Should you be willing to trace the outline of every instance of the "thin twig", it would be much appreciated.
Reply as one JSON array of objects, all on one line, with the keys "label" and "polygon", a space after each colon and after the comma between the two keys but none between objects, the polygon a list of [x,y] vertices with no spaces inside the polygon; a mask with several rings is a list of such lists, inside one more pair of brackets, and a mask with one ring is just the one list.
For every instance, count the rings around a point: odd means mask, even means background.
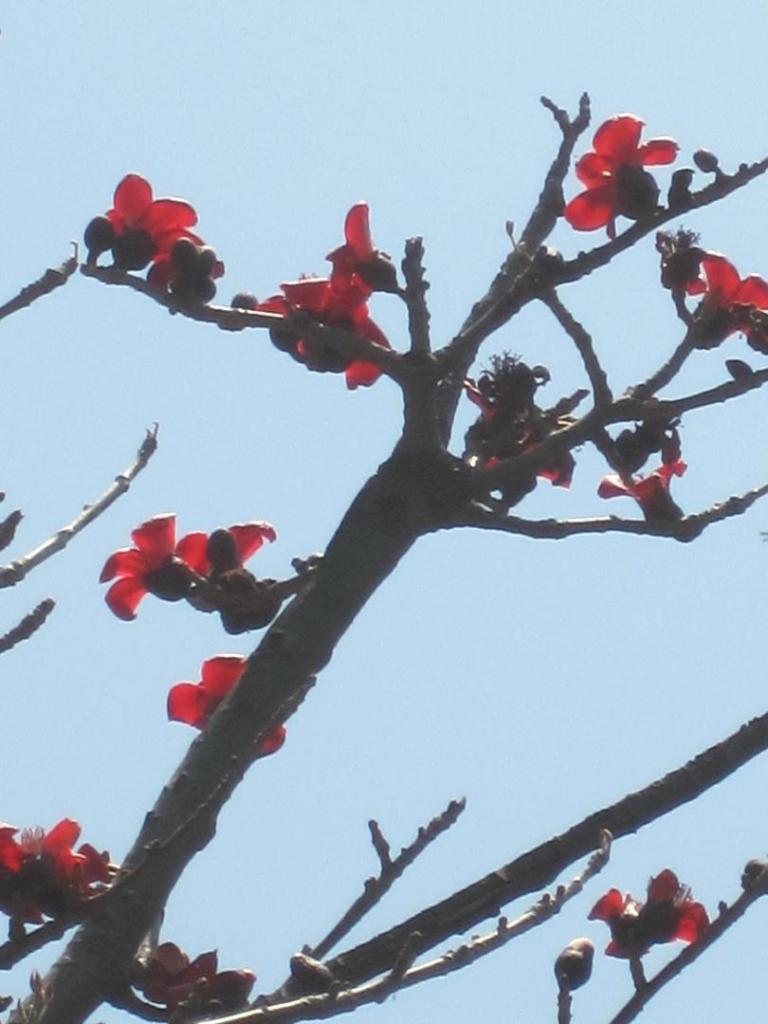
[{"label": "thin twig", "polygon": [[677,976],[692,963],[747,911],[751,905],[766,892],[764,881],[760,884],[748,887],[734,902],[730,907],[721,905],[719,916],[711,923],[700,938],[683,949],[680,954],[662,968],[655,976],[638,987],[633,995],[624,1006],[611,1020],[608,1024],[628,1024],[635,1019],[658,991]]},{"label": "thin twig", "polygon": [[57,268],[50,268],[36,281],[22,288],[18,294],[0,307],[0,320],[30,305],[39,298],[66,284],[77,268],[78,264],[77,244],[73,255]]},{"label": "thin twig", "polygon": [[596,811],[563,833],[531,849],[434,905],[427,907],[374,938],[326,962],[340,984],[358,984],[390,969],[407,936],[418,930],[424,935],[423,951],[455,935],[463,933],[481,921],[496,915],[505,904],[548,884],[570,864],[593,849],[601,829],[609,829],[614,839],[635,833],[644,826],[699,796],[732,774],[758,754],[768,749],[768,717],[768,712],[744,725],[729,737],[699,754],[683,766],[609,806]]},{"label": "thin twig", "polygon": [[395,992],[458,971],[504,946],[513,939],[544,923],[560,912],[563,906],[582,891],[584,885],[604,867],[610,855],[611,834],[604,830],[600,837],[600,846],[590,857],[586,866],[569,884],[558,887],[554,894],[544,894],[529,910],[512,922],[501,916],[494,930],[419,966],[402,969],[402,964],[415,956],[421,944],[417,932],[413,932],[406,940],[389,973],[380,979],[368,984],[287,1002],[261,1005],[254,1009],[218,1020],[217,1024],[251,1024],[258,1021],[299,1020],[326,1018],[355,1010],[365,1004],[384,1001]]},{"label": "thin twig", "polygon": [[23,517],[23,513],[19,510],[13,510],[0,524],[0,550],[3,550],[11,544],[15,536],[17,528]]},{"label": "thin twig", "polygon": [[454,520],[443,524],[445,528],[466,527],[494,530],[539,539],[557,540],[586,534],[621,533],[667,538],[688,542],[698,537],[709,525],[744,513],[758,500],[768,494],[768,483],[745,493],[715,504],[701,512],[683,516],[678,520],[663,521],[629,520],[613,516],[560,520],[556,519],[530,520],[490,511],[479,505],[473,505]]},{"label": "thin twig", "polygon": [[393,859],[389,856],[389,846],[375,821],[369,823],[373,844],[379,860],[381,870],[378,877],[368,879],[361,894],[322,940],[308,952],[315,959],[322,960],[327,954],[383,897],[394,883],[427,847],[455,823],[465,808],[466,800],[452,800],[444,811],[419,830],[416,839]]},{"label": "thin twig", "polygon": [[92,522],[128,490],[136,476],[144,469],[157,447],[157,426],[152,430],[147,432],[134,460],[123,473],[119,474],[112,485],[92,505],[87,505],[74,520],[25,556],[0,568],[0,588],[12,586],[23,580],[31,570],[59,551],[63,550],[72,539]]},{"label": "thin twig", "polygon": [[153,286],[145,280],[116,267],[100,267],[94,264],[85,264],[80,267],[82,274],[106,284],[127,287],[148,297],[171,312],[195,321],[213,324],[223,330],[236,331],[252,328],[279,330],[300,335],[324,345],[332,346],[342,356],[351,360],[360,359],[373,363],[394,380],[399,380],[401,376],[400,362],[401,356],[396,352],[343,329],[320,324],[305,312],[289,316],[220,306],[186,302]]},{"label": "thin twig", "polygon": [[416,237],[407,240],[405,244],[405,256],[402,262],[402,268],[406,284],[405,296],[408,312],[411,343],[411,352],[415,354],[426,355],[431,351],[429,330],[430,316],[426,301],[426,294],[430,284],[425,280],[423,264],[424,248],[422,238]]},{"label": "thin twig", "polygon": [[608,406],[612,401],[612,395],[605,372],[596,355],[591,337],[580,322],[576,320],[559,299],[557,293],[554,289],[541,295],[541,301],[553,314],[565,331],[573,341],[582,359],[593,390],[595,406]]},{"label": "thin twig", "polygon": [[22,618],[18,625],[0,637],[0,653],[6,652],[19,643],[30,638],[43,624],[55,606],[55,601],[51,598],[47,598],[38,604],[32,611]]}]

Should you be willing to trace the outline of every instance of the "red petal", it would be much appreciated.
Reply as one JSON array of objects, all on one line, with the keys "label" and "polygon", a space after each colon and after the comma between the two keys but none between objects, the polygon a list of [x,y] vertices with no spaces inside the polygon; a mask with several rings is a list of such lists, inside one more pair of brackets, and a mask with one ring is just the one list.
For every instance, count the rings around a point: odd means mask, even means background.
[{"label": "red petal", "polygon": [[185,972],[185,976],[192,981],[201,978],[213,979],[218,967],[218,957],[216,951],[209,951],[199,955],[193,960]]},{"label": "red petal", "polygon": [[142,524],[132,532],[131,537],[136,547],[156,566],[173,553],[175,541],[175,514],[170,513],[156,516]]},{"label": "red petal", "polygon": [[675,873],[669,869],[664,869],[659,875],[650,879],[647,892],[649,902],[672,902],[677,895],[681,887],[678,879]]},{"label": "red petal", "polygon": [[114,194],[114,209],[123,220],[128,227],[134,227],[139,219],[146,211],[154,199],[151,184],[144,178],[137,174],[128,174],[119,183]]},{"label": "red petal", "polygon": [[186,535],[176,544],[175,553],[190,569],[201,575],[207,575],[210,571],[210,563],[207,553],[208,535],[202,532],[195,532]]},{"label": "red petal", "polygon": [[321,313],[325,310],[330,291],[330,280],[326,278],[305,278],[296,281],[283,283],[281,287],[288,301],[291,305],[312,313]]},{"label": "red petal", "polygon": [[77,853],[85,858],[84,869],[85,880],[90,883],[94,881],[105,882],[109,882],[111,877],[109,870],[109,855],[107,851],[101,852],[97,851],[91,844],[85,844],[81,845]]},{"label": "red petal", "polygon": [[741,283],[739,276],[733,264],[720,254],[714,253],[707,253],[701,260],[701,269],[706,279],[708,292],[716,297],[719,306],[726,306],[732,303]]},{"label": "red petal", "polygon": [[621,915],[627,901],[620,891],[614,888],[610,890],[599,899],[588,915],[588,919],[608,921]]},{"label": "red petal", "polygon": [[258,747],[258,757],[264,757],[272,754],[278,751],[284,744],[286,737],[286,729],[284,725],[279,725],[268,732],[264,737]]},{"label": "red petal", "polygon": [[610,184],[590,189],[578,195],[568,203],[564,211],[564,216],[567,221],[574,229],[583,231],[594,230],[608,224],[615,214],[616,189],[612,181]]},{"label": "red petal", "polygon": [[208,696],[215,699],[217,703],[229,693],[241,676],[247,659],[241,655],[221,655],[208,659],[203,663],[201,673],[201,686]]},{"label": "red petal", "polygon": [[246,1001],[256,979],[256,974],[246,969],[224,971],[215,975],[211,982],[210,989],[210,997],[218,1000],[228,1007],[239,1007]]},{"label": "red petal", "polygon": [[606,178],[610,178],[616,170],[616,164],[611,158],[592,152],[588,152],[577,161],[574,169],[577,177],[587,188],[596,187],[605,184]]},{"label": "red petal", "polygon": [[346,385],[349,390],[353,390],[360,386],[368,387],[374,384],[379,378],[382,372],[380,368],[372,363],[359,360],[355,360],[348,365],[345,372]]},{"label": "red petal", "polygon": [[199,685],[186,682],[182,682],[173,686],[169,692],[167,699],[167,715],[169,720],[181,722],[202,729],[210,711],[210,700]]},{"label": "red petal", "polygon": [[616,475],[611,474],[603,478],[598,486],[597,493],[599,497],[606,499],[618,496],[632,495],[635,489],[631,489]]},{"label": "red petal", "polygon": [[146,557],[138,550],[125,548],[113,553],[108,559],[103,568],[99,578],[99,582],[107,582],[115,577],[132,576],[139,576],[146,572],[149,568]]},{"label": "red petal", "polygon": [[44,837],[42,843],[42,852],[56,859],[63,854],[71,853],[71,848],[78,839],[82,829],[77,822],[71,819],[61,819]]},{"label": "red petal", "polygon": [[253,522],[245,524],[237,524],[230,527],[228,531],[232,534],[241,564],[248,560],[262,546],[265,541],[274,542],[277,536],[275,528],[266,522]]},{"label": "red petal", "polygon": [[178,238],[179,234],[197,223],[197,214],[192,205],[183,200],[172,198],[164,198],[153,201],[140,219],[139,227],[147,232],[156,243],[161,235],[175,234]]},{"label": "red petal", "polygon": [[105,596],[106,602],[113,613],[119,618],[126,621],[133,620],[136,616],[136,610],[141,600],[148,592],[141,578],[128,576],[119,580],[110,587]]},{"label": "red petal", "polygon": [[291,312],[287,302],[283,295],[275,295],[254,306],[254,311],[276,313],[282,315],[287,315]]},{"label": "red petal", "polygon": [[679,149],[677,142],[670,138],[653,138],[640,147],[638,151],[638,162],[644,165],[663,165],[671,163],[676,159]]},{"label": "red petal", "polygon": [[594,135],[593,146],[596,153],[609,157],[619,163],[633,163],[644,122],[635,116],[627,114],[614,117],[603,123]]},{"label": "red petal", "polygon": [[696,941],[704,932],[709,925],[709,919],[706,910],[700,903],[688,901],[680,905],[680,918],[674,937],[683,941],[690,942]]},{"label": "red petal", "polygon": [[367,203],[359,202],[352,207],[348,213],[345,222],[344,231],[347,244],[352,248],[358,260],[362,261],[372,256],[374,251],[369,224],[369,209]]},{"label": "red petal", "polygon": [[167,972],[172,975],[179,973],[189,965],[189,958],[175,943],[167,942],[157,946],[151,956],[150,965],[156,964],[160,966]]},{"label": "red petal", "polygon": [[768,283],[762,278],[757,275],[748,275],[741,283],[735,295],[734,302],[750,305],[762,310],[768,309]]}]

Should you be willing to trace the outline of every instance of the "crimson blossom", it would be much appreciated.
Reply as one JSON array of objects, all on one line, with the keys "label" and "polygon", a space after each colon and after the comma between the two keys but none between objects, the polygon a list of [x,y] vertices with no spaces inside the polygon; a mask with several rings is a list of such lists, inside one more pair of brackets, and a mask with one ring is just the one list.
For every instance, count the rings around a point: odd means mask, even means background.
[{"label": "crimson blossom", "polygon": [[219,972],[217,952],[211,951],[201,954],[191,961],[186,953],[174,943],[167,942],[159,945],[154,949],[141,976],[134,984],[148,1000],[172,1010],[181,1004],[190,1012],[207,1010],[237,1010],[244,1006],[257,976],[251,971],[244,969]]},{"label": "crimson blossom", "polygon": [[140,175],[134,173],[124,176],[114,192],[114,205],[104,216],[95,218],[88,225],[85,232],[85,243],[89,251],[89,260],[95,260],[101,252],[112,248],[115,265],[127,270],[142,270],[150,261],[166,259],[174,243],[181,238],[189,239],[196,244],[202,244],[202,240],[188,230],[197,223],[197,213],[187,201],[175,198],[154,198],[152,185]]},{"label": "crimson blossom", "polygon": [[637,500],[647,520],[675,520],[681,518],[682,512],[672,499],[670,493],[670,481],[673,476],[683,476],[688,466],[680,458],[668,463],[664,463],[652,472],[629,483],[625,482],[618,475],[612,474],[603,478],[598,487],[598,495],[605,499],[620,496],[629,496]]},{"label": "crimson blossom", "polygon": [[106,603],[117,617],[127,621],[135,619],[139,602],[148,592],[168,601],[181,600],[188,594],[192,583],[192,573],[203,574],[207,564],[207,535],[200,533],[189,535],[176,544],[175,540],[176,518],[174,513],[156,515],[132,531],[131,536],[135,547],[118,550],[108,558],[100,575],[100,583],[115,580],[105,596]]},{"label": "crimson blossom", "polygon": [[605,950],[608,955],[624,958],[639,957],[647,953],[652,945],[680,940],[686,942],[696,941],[703,935],[709,924],[709,918],[703,905],[693,900],[689,888],[680,884],[674,872],[667,868],[649,881],[646,902],[642,903],[628,894],[624,895],[617,889],[611,889],[598,900],[588,916],[590,920],[601,920],[608,923],[612,938]]},{"label": "crimson blossom", "polygon": [[[233,688],[243,673],[246,662],[246,657],[232,654],[215,656],[205,661],[201,668],[201,679],[198,683],[182,682],[175,684],[168,693],[167,712],[169,720],[185,723],[200,729],[204,728],[214,711]],[[258,757],[264,757],[280,749],[285,741],[286,731],[282,724],[268,731],[259,746]]]},{"label": "crimson blossom", "polygon": [[768,313],[768,281],[757,275],[750,275],[742,280],[731,262],[723,254],[706,252],[700,260],[701,277],[687,284],[685,289],[689,295],[702,295],[702,302],[696,314],[695,336],[697,347],[704,348],[715,347],[732,334],[738,332],[744,333],[748,344],[758,352],[768,354],[768,336],[764,325],[756,323],[752,318],[754,311]]},{"label": "crimson blossom", "polygon": [[98,883],[108,883],[111,877],[109,855],[106,851],[99,853],[91,844],[82,844],[76,853],[73,847],[82,832],[79,824],[71,819],[63,819],[47,832],[40,828],[22,830],[19,842],[14,837],[20,830],[8,824],[0,824],[0,909],[14,919],[22,922],[41,923],[44,915],[53,916],[78,905],[99,890]]},{"label": "crimson blossom", "polygon": [[668,164],[675,160],[679,146],[672,138],[654,138],[641,145],[640,138],[644,122],[632,114],[622,114],[609,119],[599,127],[593,138],[594,150],[585,154],[575,164],[575,174],[587,189],[570,201],[565,208],[564,217],[573,228],[584,231],[593,230],[605,226],[610,238],[615,238],[615,219],[619,214],[635,220],[648,215],[655,209],[659,193],[658,186],[651,175],[643,170],[644,166]]},{"label": "crimson blossom", "polygon": [[369,222],[369,208],[366,202],[358,202],[348,212],[344,224],[345,244],[335,249],[326,257],[332,264],[331,283],[335,289],[343,291],[352,286],[358,288],[362,285],[370,291],[399,292],[395,268],[389,255],[374,247]]},{"label": "crimson blossom", "polygon": [[[386,348],[390,348],[388,339],[370,317],[367,302],[372,289],[357,280],[357,274],[350,274],[344,284],[330,278],[306,277],[280,285],[283,292],[251,307],[257,311],[275,313],[285,316],[305,312],[322,324],[343,329],[368,341]],[[381,371],[374,363],[359,359],[351,360],[343,356],[332,347],[281,329],[273,329],[270,334],[275,345],[312,370],[323,372],[344,372],[348,389],[372,385],[381,376]]]}]

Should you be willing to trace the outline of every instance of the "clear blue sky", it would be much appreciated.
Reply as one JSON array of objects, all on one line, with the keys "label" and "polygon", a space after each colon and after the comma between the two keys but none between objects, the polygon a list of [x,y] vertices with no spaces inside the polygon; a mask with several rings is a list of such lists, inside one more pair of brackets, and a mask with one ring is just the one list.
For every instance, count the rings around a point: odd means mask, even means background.
[{"label": "clear blue sky", "polygon": [[[645,118],[648,134],[677,137],[683,162],[701,145],[716,151],[726,169],[766,155],[766,107],[760,86],[768,12],[762,3],[743,3],[737,25],[725,5],[712,3],[444,3],[372,2],[51,4],[6,3],[0,29],[2,167],[0,278],[3,299],[65,257],[90,217],[107,209],[116,183],[129,170],[147,175],[160,195],[184,195],[198,208],[201,232],[227,263],[220,299],[246,288],[264,297],[301,272],[323,272],[352,202],[369,200],[376,243],[399,257],[405,236],[425,236],[435,344],[448,340],[507,254],[506,220],[524,223],[559,138],[540,94],[574,110],[582,90],[591,92],[595,124],[626,110]],[[217,946],[224,967],[249,966],[267,991],[281,981],[291,952],[320,938],[375,868],[365,822],[376,816],[396,848],[453,797],[466,795],[469,806],[460,824],[425,856],[355,935],[360,941],[672,768],[767,707],[762,611],[766,589],[768,507],[712,529],[691,546],[621,536],[546,543],[458,532],[423,540],[365,609],[290,728],[285,749],[254,770],[223,813],[216,842],[196,860],[169,904],[165,935],[194,953]],[[249,652],[249,640],[224,637],[215,619],[148,598],[132,625],[109,615],[97,579],[105,557],[151,514],[176,510],[182,533],[257,518],[275,523],[280,539],[251,563],[257,574],[283,576],[293,556],[322,550],[351,497],[389,451],[401,422],[398,392],[388,381],[350,395],[337,377],[312,375],[274,350],[264,334],[231,335],[174,318],[140,296],[77,277],[68,287],[3,323],[2,488],[27,514],[12,555],[22,554],[68,520],[128,463],[147,426],[159,420],[161,449],[132,492],[67,550],[2,599],[3,630],[49,593],[59,605],[43,632],[0,662],[2,818],[20,826],[77,817],[87,839],[121,857],[192,735],[163,719],[169,685],[197,677],[201,660],[221,651]],[[555,1020],[552,960],[569,938],[588,933],[602,949],[608,930],[584,919],[594,900],[611,885],[641,894],[648,876],[671,866],[710,909],[736,896],[743,862],[765,852],[765,761],[760,760],[698,802],[616,846],[610,868],[558,920],[470,970],[359,1014],[365,1021]],[[650,241],[563,297],[590,330],[618,391],[654,369],[680,336]],[[674,485],[676,499],[689,512],[766,481],[764,395],[686,420],[683,442],[689,473]],[[704,1024],[762,1014],[766,908],[758,905],[737,929],[644,1012],[648,1024],[695,1016]],[[692,221],[706,247],[728,253],[742,273],[767,273],[766,183],[762,181]],[[584,384],[568,340],[537,310],[528,310],[489,344],[487,355],[507,348],[552,370],[551,400]],[[540,485],[520,514],[578,516],[607,511],[594,492],[603,467],[585,451],[569,492]],[[607,1020],[630,993],[626,965],[600,957],[592,984],[577,996],[576,1020]],[[725,350],[703,353],[680,383],[698,388],[721,380],[726,355],[765,362],[734,338]],[[405,321],[395,298],[377,296],[372,311],[396,346],[405,345]],[[0,982],[0,995],[49,963],[48,951]],[[570,254],[598,239],[562,229],[555,239]]]}]

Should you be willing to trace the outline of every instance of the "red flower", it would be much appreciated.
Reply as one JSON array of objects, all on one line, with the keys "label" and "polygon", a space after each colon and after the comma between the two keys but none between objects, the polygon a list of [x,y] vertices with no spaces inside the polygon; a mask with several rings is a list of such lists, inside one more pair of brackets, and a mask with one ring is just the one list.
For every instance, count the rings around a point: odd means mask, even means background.
[{"label": "red flower", "polygon": [[277,537],[277,532],[271,524],[259,520],[243,524],[236,524],[225,530],[216,530],[209,536],[204,533],[191,533],[182,538],[177,545],[175,550],[175,554],[202,576],[217,575],[227,570],[241,569],[244,562],[251,558],[262,546],[265,541],[274,542]]},{"label": "red flower", "polygon": [[[389,342],[383,333],[370,318],[367,303],[370,288],[361,281],[357,282],[357,274],[348,275],[346,286],[327,278],[309,277],[281,284],[282,294],[273,296],[254,307],[257,311],[278,313],[285,316],[300,312],[306,312],[323,324],[344,329],[378,345],[389,348]],[[347,360],[332,348],[278,329],[271,332],[273,343],[312,370],[323,372],[344,372],[348,388],[373,385],[382,372],[375,364],[362,360]]]},{"label": "red flower", "polygon": [[197,222],[197,215],[193,207],[186,201],[174,198],[153,199],[152,185],[139,174],[128,174],[119,183],[114,194],[114,205],[105,216],[94,218],[85,230],[85,242],[89,252],[89,260],[95,260],[101,252],[111,248],[116,266],[129,270],[142,270],[151,260],[165,256],[178,239],[185,238],[201,244],[201,239],[187,230]]},{"label": "red flower", "polygon": [[612,889],[600,898],[589,914],[589,920],[602,920],[609,924],[612,939],[606,948],[607,955],[626,958],[640,956],[648,952],[651,945],[679,940],[687,942],[695,941],[703,935],[709,924],[707,912],[701,904],[692,900],[689,888],[680,884],[675,874],[669,869],[665,869],[657,876],[649,880],[647,901],[643,904],[628,894],[623,896],[619,890]]},{"label": "red flower", "polygon": [[191,583],[190,572],[203,573],[208,563],[206,554],[207,536],[203,534],[191,534],[175,545],[175,514],[166,514],[153,517],[134,530],[131,535],[135,547],[118,550],[109,557],[100,575],[100,582],[116,581],[106,593],[106,602],[115,615],[124,620],[135,619],[137,606],[146,593],[150,593],[169,601],[181,600],[189,591]]},{"label": "red flower", "polygon": [[586,189],[567,204],[563,216],[576,230],[592,230],[606,226],[610,238],[615,237],[615,219],[619,214],[636,219],[654,212],[658,197],[658,187],[649,173],[642,170],[643,166],[669,164],[676,158],[678,144],[670,138],[657,138],[640,145],[640,137],[644,122],[633,115],[626,114],[611,118],[598,129],[593,139],[594,150],[581,157],[575,165],[575,173]]},{"label": "red flower", "polygon": [[92,884],[110,882],[109,853],[96,851],[90,844],[83,844],[76,853],[73,848],[81,832],[79,824],[71,819],[62,819],[47,834],[40,828],[24,830],[19,841],[13,838],[19,830],[11,825],[0,825],[0,909],[21,921],[41,923],[44,914],[51,916],[78,904],[93,893]]},{"label": "red flower", "polygon": [[[168,693],[167,710],[169,720],[181,722],[202,730],[218,706],[239,680],[245,668],[246,658],[239,655],[219,655],[205,661],[201,668],[201,680],[197,683],[182,682],[174,685]],[[285,741],[286,731],[282,724],[271,730],[263,739],[259,748],[259,757],[266,756],[279,750]]]},{"label": "red flower", "polygon": [[333,265],[331,284],[334,289],[344,291],[351,286],[365,288],[369,291],[399,292],[396,271],[389,255],[373,247],[369,221],[369,208],[365,202],[359,202],[350,209],[345,220],[345,244],[329,253],[327,257]]},{"label": "red flower", "polygon": [[185,1002],[185,1008],[201,1010],[215,1001],[217,1009],[236,1010],[244,1007],[257,975],[246,969],[218,972],[218,960],[216,951],[205,952],[192,961],[175,943],[168,942],[160,945],[153,951],[140,982],[136,985],[149,1000],[172,1009]]},{"label": "red flower", "polygon": [[703,280],[699,278],[687,285],[686,290],[689,295],[703,294],[702,303],[697,312],[697,343],[699,347],[707,348],[715,346],[737,331],[743,332],[750,346],[763,353],[768,353],[768,341],[764,325],[758,325],[751,317],[753,311],[768,312],[768,282],[757,275],[750,275],[742,280],[732,263],[719,253],[704,253],[700,263]]},{"label": "red flower", "polygon": [[638,479],[631,484],[627,484],[617,475],[608,475],[600,482],[597,493],[602,498],[610,498],[620,496],[631,496],[637,501],[647,519],[679,519],[682,513],[672,500],[669,492],[671,477],[682,476],[688,467],[685,462],[678,458],[673,461],[663,464],[651,473]]}]

